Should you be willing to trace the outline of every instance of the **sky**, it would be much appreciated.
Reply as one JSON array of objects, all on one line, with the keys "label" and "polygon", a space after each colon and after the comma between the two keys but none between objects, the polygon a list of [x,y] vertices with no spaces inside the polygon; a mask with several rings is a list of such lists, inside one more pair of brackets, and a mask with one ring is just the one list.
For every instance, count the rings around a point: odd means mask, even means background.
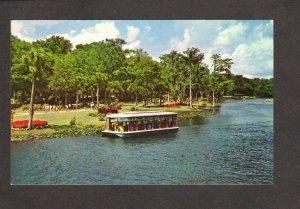
[{"label": "sky", "polygon": [[212,70],[212,65],[210,57],[214,54],[221,54],[221,58],[231,58],[234,63],[231,68],[232,73],[242,75],[249,78],[259,77],[260,78],[273,78],[273,20],[13,20],[11,23],[11,33],[23,40],[31,42],[40,39],[44,39],[54,35],[60,35],[70,40],[74,47],[78,44],[84,44],[103,40],[107,38],[123,38],[127,43],[124,48],[134,49],[141,48],[156,60],[163,54],[175,50],[181,52],[191,47],[197,47],[205,54],[203,62],[207,64]]}]

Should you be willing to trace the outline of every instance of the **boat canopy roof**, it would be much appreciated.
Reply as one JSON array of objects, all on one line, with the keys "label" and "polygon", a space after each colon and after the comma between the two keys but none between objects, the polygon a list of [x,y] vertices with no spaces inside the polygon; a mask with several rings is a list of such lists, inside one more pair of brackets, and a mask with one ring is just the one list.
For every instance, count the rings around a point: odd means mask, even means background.
[{"label": "boat canopy roof", "polygon": [[126,118],[139,117],[143,117],[160,116],[166,116],[177,115],[177,113],[173,112],[155,111],[133,111],[131,112],[126,112],[115,114],[110,114],[105,117],[108,118]]}]

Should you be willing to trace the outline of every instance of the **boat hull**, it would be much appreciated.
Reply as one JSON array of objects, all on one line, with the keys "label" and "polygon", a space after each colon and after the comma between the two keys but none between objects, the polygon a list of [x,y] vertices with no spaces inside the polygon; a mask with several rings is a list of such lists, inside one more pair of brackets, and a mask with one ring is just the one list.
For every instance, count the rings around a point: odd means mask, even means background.
[{"label": "boat hull", "polygon": [[165,132],[171,132],[176,131],[180,128],[178,127],[171,127],[167,128],[158,129],[144,130],[137,131],[125,132],[120,132],[106,131],[108,130],[102,131],[102,134],[105,136],[110,136],[125,137],[140,136],[144,135],[155,134]]}]

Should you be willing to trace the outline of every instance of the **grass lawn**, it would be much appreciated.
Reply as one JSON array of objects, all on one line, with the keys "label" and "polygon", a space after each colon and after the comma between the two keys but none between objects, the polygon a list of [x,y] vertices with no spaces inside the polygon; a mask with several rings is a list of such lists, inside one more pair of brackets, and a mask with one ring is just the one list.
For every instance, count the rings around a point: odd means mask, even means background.
[{"label": "grass lawn", "polygon": [[[82,111],[72,111],[66,112],[68,111],[50,112],[47,113],[43,112],[35,112],[40,114],[34,114],[34,120],[45,120],[47,121],[49,126],[53,126],[54,125],[59,126],[63,126],[70,125],[70,122],[73,117],[75,117],[78,124],[87,125],[99,125],[103,124],[103,121],[98,121],[100,120],[96,117],[92,117],[88,115],[89,113],[94,112],[98,112],[95,110],[86,110]],[[15,115],[13,120],[21,120],[28,119],[28,115]]]},{"label": "grass lawn", "polygon": [[[12,130],[11,135],[12,141],[19,141],[36,139],[55,138],[60,138],[70,136],[90,135],[98,133],[102,130],[105,123],[104,121],[99,121],[98,117],[92,117],[88,115],[91,112],[98,112],[95,110],[85,110],[83,111],[71,111],[47,112],[49,113],[41,112],[37,112],[34,116],[34,120],[46,120],[48,123],[48,127],[43,129],[36,129],[28,131],[26,130]],[[13,120],[21,120],[28,119],[28,115],[15,115]],[[72,126],[70,125],[70,121],[75,117],[76,119],[76,125]]]}]

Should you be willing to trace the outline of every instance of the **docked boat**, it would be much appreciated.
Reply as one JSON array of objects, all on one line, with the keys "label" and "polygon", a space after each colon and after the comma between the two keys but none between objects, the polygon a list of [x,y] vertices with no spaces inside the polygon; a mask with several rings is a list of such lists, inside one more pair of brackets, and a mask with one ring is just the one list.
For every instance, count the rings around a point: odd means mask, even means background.
[{"label": "docked boat", "polygon": [[177,121],[177,113],[172,112],[154,111],[146,111],[140,112],[135,111],[131,112],[127,112],[116,114],[110,114],[106,116],[106,130],[102,131],[103,135],[109,135],[121,137],[140,135],[147,134],[151,134],[159,132],[174,131],[178,130]]}]

